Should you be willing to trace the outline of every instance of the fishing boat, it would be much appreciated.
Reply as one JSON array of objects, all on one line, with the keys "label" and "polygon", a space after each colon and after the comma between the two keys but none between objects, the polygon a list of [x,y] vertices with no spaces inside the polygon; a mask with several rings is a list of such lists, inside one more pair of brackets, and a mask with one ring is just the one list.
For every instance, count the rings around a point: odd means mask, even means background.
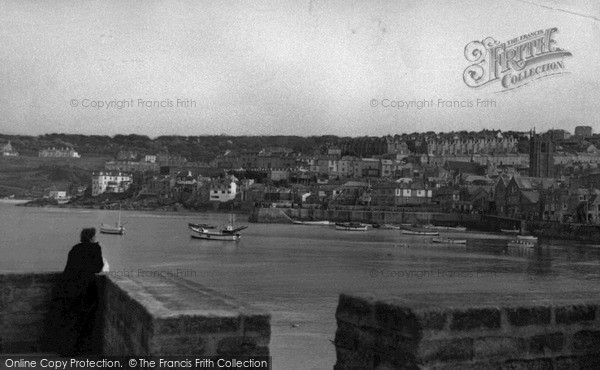
[{"label": "fishing boat", "polygon": [[368,227],[368,225],[359,223],[351,222],[347,222],[343,223],[335,223],[335,226],[336,230],[353,231],[366,231]]},{"label": "fishing boat", "polygon": [[455,239],[439,237],[440,238],[433,238],[432,241],[433,243],[452,244],[466,244],[468,240],[464,239]]},{"label": "fishing boat", "polygon": [[446,231],[466,231],[467,229],[466,227],[458,226],[453,227],[447,226],[425,225],[424,228],[433,230]]},{"label": "fishing boat", "polygon": [[327,220],[311,221],[310,220],[304,221],[299,220],[295,220],[294,219],[293,224],[301,225],[316,226],[328,226],[332,223],[331,222]]},{"label": "fishing boat", "polygon": [[530,240],[524,239],[514,239],[516,240],[512,240],[508,241],[507,246],[510,247],[523,247],[532,248],[536,246],[537,240],[533,240],[529,239]]},{"label": "fishing boat", "polygon": [[206,228],[201,225],[191,224],[187,224],[191,231],[191,237],[197,239],[211,240],[232,241],[239,241],[242,236],[238,233],[248,227],[246,226],[235,227],[233,223],[233,215],[231,215],[230,222],[227,224],[220,227],[210,228]]},{"label": "fishing boat", "polygon": [[401,232],[404,235],[410,235],[429,236],[438,236],[440,232],[434,231],[430,231],[425,229],[421,230],[417,229],[402,229]]},{"label": "fishing boat", "polygon": [[517,240],[526,241],[537,242],[538,238],[532,235],[517,235]]},{"label": "fishing boat", "polygon": [[125,233],[125,229],[123,225],[122,223],[121,225],[121,207],[119,207],[118,222],[114,225],[116,226],[107,225],[103,223],[101,223],[100,228],[100,232],[106,234],[120,235],[124,235]]},{"label": "fishing boat", "polygon": [[383,224],[379,227],[382,229],[389,230],[400,230],[401,228],[400,226],[392,224],[386,223],[387,224]]}]

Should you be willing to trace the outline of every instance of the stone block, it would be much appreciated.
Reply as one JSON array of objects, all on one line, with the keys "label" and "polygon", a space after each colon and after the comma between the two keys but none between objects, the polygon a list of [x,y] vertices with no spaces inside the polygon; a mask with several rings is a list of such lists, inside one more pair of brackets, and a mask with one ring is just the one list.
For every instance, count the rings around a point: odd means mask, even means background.
[{"label": "stone block", "polygon": [[507,337],[482,337],[474,339],[473,345],[474,349],[474,358],[478,359],[501,358],[510,358],[519,357],[525,350],[526,352],[525,340],[521,338]]},{"label": "stone block", "polygon": [[571,324],[590,321],[594,321],[596,317],[596,305],[574,305],[576,306],[560,307],[556,308],[555,317],[556,315],[556,324]]},{"label": "stone block", "polygon": [[573,348],[574,352],[579,353],[589,353],[600,354],[600,331],[583,330],[578,332],[573,335]]},{"label": "stone block", "polygon": [[[259,347],[256,338],[248,337],[243,337],[227,337],[222,339],[218,341],[216,350],[218,355],[225,356],[240,356],[263,355],[265,350],[264,348]],[[268,354],[268,349],[266,349],[266,353]]]},{"label": "stone block", "polygon": [[374,369],[374,358],[373,354],[363,353],[345,349],[343,348],[336,348],[337,361],[334,367],[335,370],[360,369]]},{"label": "stone block", "polygon": [[338,325],[335,336],[335,342],[336,346],[347,349],[366,352],[371,351],[375,352],[377,350],[376,341],[376,335],[374,334],[372,329],[365,327],[360,328],[345,322],[339,322]]},{"label": "stone block", "polygon": [[376,326],[385,329],[398,332],[400,334],[412,339],[417,340],[421,337],[421,328],[417,317],[410,309],[398,305],[385,302],[376,302],[375,307],[375,318]]},{"label": "stone block", "polygon": [[432,340],[424,340],[419,345],[419,353],[418,358],[424,362],[437,361],[447,362],[456,361],[468,361],[472,360],[474,352],[473,339],[469,338],[456,338],[454,339]]},{"label": "stone block", "polygon": [[416,358],[416,354],[418,349],[418,342],[416,341],[393,332],[378,329],[373,331],[373,335],[375,343],[375,352],[381,354],[388,354],[395,358],[399,358],[412,361]]},{"label": "stone block", "polygon": [[355,297],[344,294],[341,294],[336,312],[336,318],[359,326],[374,326],[374,306],[373,302],[367,299],[359,297]]},{"label": "stone block", "polygon": [[248,333],[257,333],[261,335],[270,336],[271,332],[271,324],[270,326],[271,314],[255,314],[248,316],[244,315],[243,318],[244,336]]},{"label": "stone block", "polygon": [[417,316],[422,330],[440,331],[444,329],[446,325],[448,317],[448,314],[444,312],[430,311],[425,312],[416,314]]},{"label": "stone block", "polygon": [[564,338],[564,334],[560,332],[551,333],[538,335],[534,336],[529,339],[529,351],[531,354],[538,355],[547,353],[550,354],[555,354],[560,353],[563,349]]},{"label": "stone block", "polygon": [[194,334],[205,333],[218,333],[225,332],[234,333],[240,331],[241,327],[241,317],[235,313],[232,312],[228,313],[224,313],[220,315],[209,315],[205,316],[195,315],[186,316],[181,318],[182,332]]},{"label": "stone block", "polygon": [[154,335],[175,335],[183,333],[184,330],[183,325],[183,319],[179,317],[175,317],[171,318],[158,318],[154,320],[153,329],[154,327]]},{"label": "stone block", "polygon": [[549,370],[553,369],[552,360],[547,358],[538,358],[540,359],[522,360],[508,360],[502,364],[502,369],[511,370]]},{"label": "stone block", "polygon": [[34,281],[34,275],[36,274],[31,273],[19,274],[21,273],[15,274],[9,273],[7,274],[2,274],[0,277],[0,285],[4,286],[17,287],[27,287],[32,285]]},{"label": "stone block", "polygon": [[586,369],[600,369],[600,357],[593,355],[589,355],[587,356],[569,356],[559,357],[555,359],[554,368],[556,370]]},{"label": "stone block", "polygon": [[551,307],[521,307],[517,308],[506,309],[507,316],[509,324],[515,326],[542,325],[549,325],[551,322]]},{"label": "stone block", "polygon": [[22,340],[8,341],[4,340],[2,343],[2,353],[14,353],[23,354],[34,353],[38,353],[40,349],[40,342],[33,340]]},{"label": "stone block", "polygon": [[500,314],[500,310],[496,308],[472,308],[474,309],[459,310],[453,312],[450,328],[453,331],[467,331],[477,329],[495,329],[500,328],[501,324]]}]

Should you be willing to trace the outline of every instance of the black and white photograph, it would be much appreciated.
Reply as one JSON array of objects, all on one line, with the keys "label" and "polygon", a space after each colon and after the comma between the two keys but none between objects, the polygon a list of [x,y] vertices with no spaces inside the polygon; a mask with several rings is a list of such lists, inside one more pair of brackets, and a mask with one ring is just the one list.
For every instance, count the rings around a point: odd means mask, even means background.
[{"label": "black and white photograph", "polygon": [[0,369],[502,369],[600,369],[600,3],[590,0],[431,1],[399,0],[265,0],[29,1],[0,0]]}]

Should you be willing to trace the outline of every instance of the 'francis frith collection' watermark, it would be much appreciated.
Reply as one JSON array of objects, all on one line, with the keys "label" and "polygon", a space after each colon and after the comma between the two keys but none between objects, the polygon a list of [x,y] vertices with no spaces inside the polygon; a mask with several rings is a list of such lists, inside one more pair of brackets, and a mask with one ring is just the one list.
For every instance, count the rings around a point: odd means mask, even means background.
[{"label": "'francis frith collection' watermark", "polygon": [[501,87],[500,91],[509,90],[523,86],[537,79],[567,73],[564,58],[573,55],[569,52],[558,47],[554,38],[558,28],[547,28],[528,33],[501,43],[490,37],[486,38],[481,41],[473,41],[466,45],[464,52],[465,57],[471,64],[463,71],[463,78],[466,85],[472,88],[478,88],[495,83],[499,83]]}]

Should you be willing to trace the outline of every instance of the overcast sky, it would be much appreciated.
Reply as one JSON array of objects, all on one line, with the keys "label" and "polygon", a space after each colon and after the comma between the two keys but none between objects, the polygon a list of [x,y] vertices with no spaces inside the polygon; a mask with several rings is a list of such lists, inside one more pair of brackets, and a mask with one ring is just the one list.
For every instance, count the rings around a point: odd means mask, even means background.
[{"label": "overcast sky", "polygon": [[[405,132],[495,129],[516,130],[563,128],[572,132],[576,125],[591,125],[599,133],[596,117],[600,117],[600,6],[594,1],[319,1],[79,1],[0,1],[0,133],[37,135],[47,133],[178,135],[323,135],[378,136]],[[557,27],[556,45],[573,53],[564,59],[566,74],[542,79],[515,90],[500,92],[499,83],[473,90],[463,82],[463,72],[470,64],[463,55],[467,43],[491,37],[501,42],[538,30]],[[383,100],[446,100],[472,101],[494,98],[497,107],[398,109],[382,107]],[[126,101],[130,106],[93,108],[97,102]],[[141,106],[138,99],[174,105],[161,108]],[[190,100],[189,108],[177,107],[177,99]]]}]

